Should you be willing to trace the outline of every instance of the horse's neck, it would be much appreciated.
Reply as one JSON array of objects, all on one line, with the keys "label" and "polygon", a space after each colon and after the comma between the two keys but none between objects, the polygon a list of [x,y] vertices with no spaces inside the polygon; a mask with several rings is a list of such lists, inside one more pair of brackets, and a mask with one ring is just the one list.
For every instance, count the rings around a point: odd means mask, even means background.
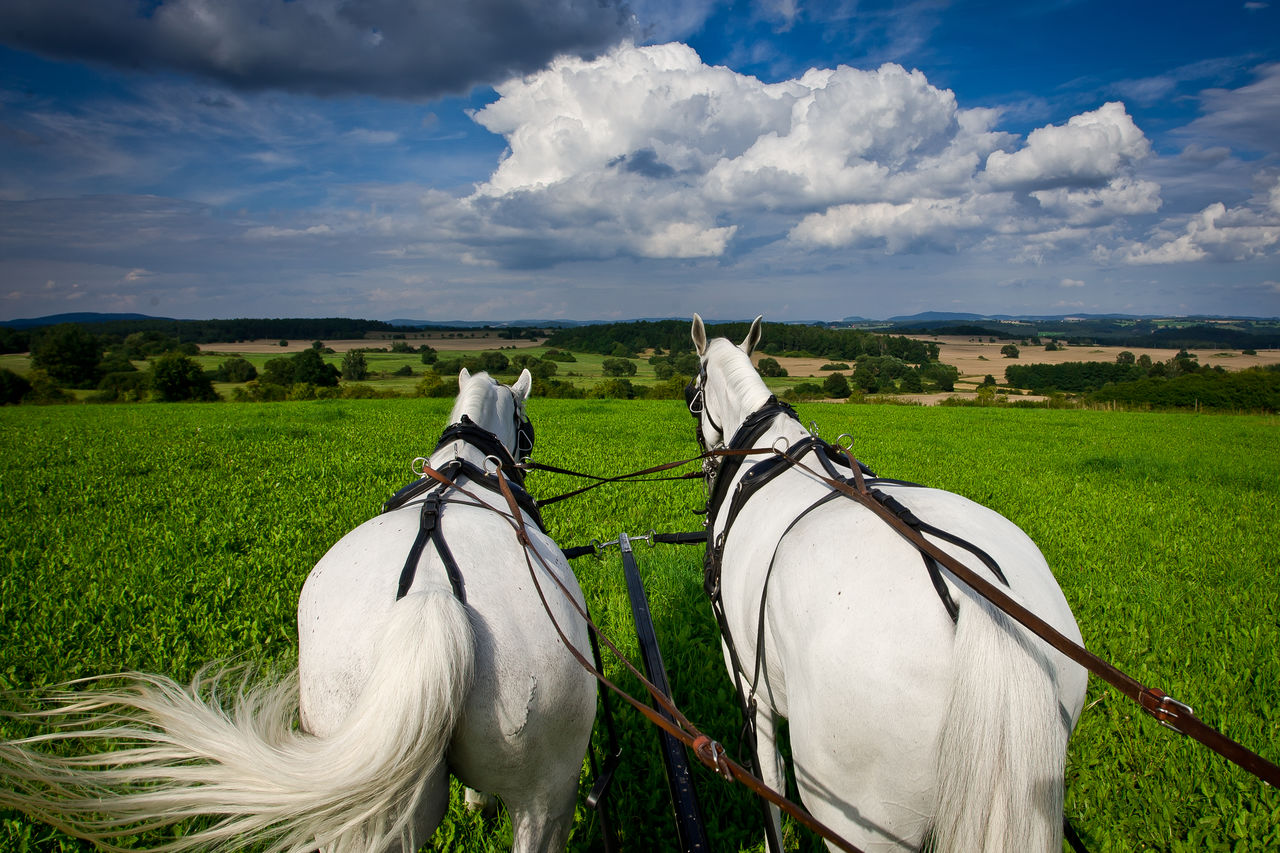
[{"label": "horse's neck", "polygon": [[741,425],[755,412],[764,406],[771,399],[772,394],[750,362],[749,358],[743,358],[740,353],[734,353],[734,358],[728,360],[724,367],[725,397],[730,408],[725,419],[724,427],[726,432],[722,440],[728,442]]}]

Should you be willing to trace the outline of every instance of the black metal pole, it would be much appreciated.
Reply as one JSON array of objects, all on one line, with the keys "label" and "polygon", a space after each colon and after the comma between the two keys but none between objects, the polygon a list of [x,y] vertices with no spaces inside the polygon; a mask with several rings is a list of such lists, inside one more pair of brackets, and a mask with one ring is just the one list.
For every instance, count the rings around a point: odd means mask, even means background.
[{"label": "black metal pole", "polygon": [[[710,851],[685,748],[677,739],[664,731],[659,731],[661,750],[666,770],[681,846],[684,851]],[[635,624],[645,675],[668,699],[672,697],[642,582],[629,539],[625,533],[618,536],[626,582]]]}]

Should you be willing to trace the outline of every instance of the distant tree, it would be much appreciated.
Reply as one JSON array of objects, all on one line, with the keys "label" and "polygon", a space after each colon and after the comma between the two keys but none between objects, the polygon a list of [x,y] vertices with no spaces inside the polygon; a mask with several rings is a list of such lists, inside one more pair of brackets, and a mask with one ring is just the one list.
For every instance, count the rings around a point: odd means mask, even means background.
[{"label": "distant tree", "polygon": [[175,402],[188,400],[209,401],[219,399],[210,380],[196,362],[179,353],[170,353],[160,357],[153,362],[151,369],[151,385],[156,398],[163,402]]},{"label": "distant tree", "polygon": [[423,364],[432,364],[436,362],[438,358],[438,354],[436,350],[428,345],[424,344],[417,349],[421,354],[421,360]]},{"label": "distant tree", "polygon": [[591,392],[591,397],[626,399],[633,399],[636,395],[636,390],[628,378],[612,378],[599,383]]},{"label": "distant tree", "polygon": [[528,361],[525,366],[534,378],[548,379],[553,376],[558,372],[558,365],[553,361],[535,358]]},{"label": "distant tree", "polygon": [[137,372],[137,368],[122,348],[114,348],[105,353],[98,366],[101,374],[106,375],[114,373],[124,373]]},{"label": "distant tree", "polygon": [[756,368],[760,375],[766,377],[784,377],[788,375],[786,369],[782,367],[778,361],[771,357],[764,357],[759,360]]},{"label": "distant tree", "polygon": [[245,358],[236,356],[223,361],[215,373],[214,380],[224,382],[247,382],[257,378],[258,373],[254,365]]},{"label": "distant tree", "polygon": [[826,396],[826,392],[822,386],[811,382],[801,382],[786,391],[783,396],[789,399],[816,399]]},{"label": "distant tree", "polygon": [[71,399],[58,385],[52,377],[45,371],[41,369],[34,369],[27,377],[31,387],[30,393],[26,396],[25,401],[41,404],[48,404],[66,402]]},{"label": "distant tree", "polygon": [[[700,359],[694,352],[686,352],[685,353],[675,354],[671,356],[676,373],[687,376],[694,376],[699,372],[700,366]],[[786,375],[784,371],[781,375]]]},{"label": "distant tree", "polygon": [[487,351],[482,353],[479,357],[481,368],[487,372],[494,373],[505,371],[509,366],[509,360],[503,353],[494,351]]},{"label": "distant tree", "polygon": [[1044,346],[1045,351],[1057,351],[1063,349],[1063,346],[1055,340],[1051,339]]},{"label": "distant tree", "polygon": [[318,351],[322,351],[326,348],[324,342],[320,340],[316,340],[312,342],[312,348]]},{"label": "distant tree", "polygon": [[0,369],[0,405],[19,404],[32,390],[31,383],[21,376],[7,369]]},{"label": "distant tree", "polygon": [[918,372],[914,370],[904,375],[901,384],[901,391],[905,393],[920,393],[924,390],[921,377]]},{"label": "distant tree", "polygon": [[125,337],[119,349],[129,360],[144,360],[176,348],[178,340],[158,330],[151,329],[143,331],[135,332]]},{"label": "distant tree", "polygon": [[368,373],[367,361],[363,352],[352,350],[344,354],[341,370],[341,376],[344,381],[362,381],[367,377]]},{"label": "distant tree", "polygon": [[603,371],[606,376],[613,376],[618,377],[635,375],[637,368],[634,362],[624,358],[605,358],[602,363]]},{"label": "distant tree", "polygon": [[844,374],[840,373],[832,373],[824,379],[822,387],[827,396],[832,397],[845,398],[849,396],[851,392],[848,381]]},{"label": "distant tree", "polygon": [[17,353],[27,352],[30,347],[30,337],[29,333],[0,326],[0,354]]},{"label": "distant tree", "polygon": [[288,341],[284,339],[281,339],[278,345],[283,348],[288,346]]},{"label": "distant tree", "polygon": [[987,374],[984,378],[981,384],[981,387],[993,387],[997,384],[995,379],[993,375]]},{"label": "distant tree", "polygon": [[279,386],[287,388],[294,382],[294,361],[287,357],[278,357],[269,360],[265,363],[260,375],[260,382],[267,385]]},{"label": "distant tree", "polygon": [[326,362],[316,349],[307,349],[292,356],[293,368],[293,375],[292,379],[294,384],[304,383],[319,386],[337,386],[340,375],[338,368]]},{"label": "distant tree", "polygon": [[635,351],[622,342],[616,342],[612,348],[610,355],[616,358],[622,358],[627,359],[635,357]]},{"label": "distant tree", "polygon": [[1119,353],[1116,358],[1116,363],[1124,365],[1132,365],[1136,363],[1136,356],[1130,351],[1126,350]]},{"label": "distant tree", "polygon": [[152,374],[134,369],[129,371],[110,372],[104,375],[98,385],[98,392],[92,399],[103,402],[124,401],[140,401],[145,399],[151,387]]},{"label": "distant tree", "polygon": [[413,353],[415,350],[404,340],[402,334],[399,340],[395,340],[392,344],[390,350],[393,353],[406,354]]},{"label": "distant tree", "polygon": [[1000,351],[1002,355],[1007,358],[1015,359],[1019,358],[1020,352],[1018,348],[1015,344],[1010,343],[1003,346]]},{"label": "distant tree", "polygon": [[81,326],[67,323],[55,326],[42,333],[32,344],[31,359],[33,367],[43,370],[56,382],[72,387],[81,388],[94,388],[102,374],[99,365],[104,349],[101,338],[85,331]]}]

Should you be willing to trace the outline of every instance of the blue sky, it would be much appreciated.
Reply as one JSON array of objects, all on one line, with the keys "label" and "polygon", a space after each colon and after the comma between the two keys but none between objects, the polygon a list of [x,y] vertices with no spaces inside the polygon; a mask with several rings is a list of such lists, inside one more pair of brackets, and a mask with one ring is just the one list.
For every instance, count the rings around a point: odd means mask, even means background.
[{"label": "blue sky", "polygon": [[492,320],[531,318],[609,319],[680,315],[787,320],[890,316],[928,310],[1023,314],[1090,313],[1280,315],[1280,2],[1060,2],[601,0],[93,0],[0,0],[0,319],[77,311],[136,312],[184,318],[287,316]]}]

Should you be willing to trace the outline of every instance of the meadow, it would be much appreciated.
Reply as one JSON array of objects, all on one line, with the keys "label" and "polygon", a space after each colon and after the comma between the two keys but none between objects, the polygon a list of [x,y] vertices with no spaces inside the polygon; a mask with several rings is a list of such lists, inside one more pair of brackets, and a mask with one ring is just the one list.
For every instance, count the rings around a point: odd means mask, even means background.
[{"label": "meadow", "polygon": [[[430,452],[448,417],[449,399],[386,399],[231,405],[194,404],[4,408],[0,417],[0,689],[20,692],[87,675],[135,669],[186,678],[209,659],[248,659],[287,669],[296,663],[295,597],[314,562],[348,530],[375,513],[390,493],[411,479],[410,461]],[[796,407],[830,439],[846,431],[855,437],[855,453],[880,474],[953,490],[1003,512],[1037,540],[1072,604],[1088,647],[1139,679],[1189,703],[1204,720],[1273,761],[1280,760],[1280,549],[1274,536],[1280,505],[1280,418],[1258,416],[814,404]],[[1162,727],[1095,679],[1067,758],[1067,812],[1091,851],[1271,850],[1280,847],[1280,794],[1194,743]],[[733,748],[740,723],[702,589],[700,546],[660,546],[636,551],[677,701],[698,725]],[[696,454],[691,421],[679,401],[531,400],[541,463],[613,475]],[[697,530],[703,488],[688,481],[606,486],[546,509],[549,531],[564,546],[649,531]],[[626,850],[668,850],[677,847],[654,734],[635,714],[617,711],[626,755],[611,798]],[[758,808],[744,793],[697,767],[696,782],[714,850],[760,850]],[[598,623],[635,659],[634,634],[616,551],[573,563]],[[463,812],[457,795],[431,849],[477,851],[509,849],[509,828]],[[0,851],[62,851],[90,849],[12,812],[0,814]],[[601,849],[597,816],[581,804],[571,850]],[[581,483],[538,471],[528,481],[535,495],[557,494]],[[792,828],[787,835],[794,849],[820,850],[815,840]],[[22,733],[6,722],[3,737]]]}]

